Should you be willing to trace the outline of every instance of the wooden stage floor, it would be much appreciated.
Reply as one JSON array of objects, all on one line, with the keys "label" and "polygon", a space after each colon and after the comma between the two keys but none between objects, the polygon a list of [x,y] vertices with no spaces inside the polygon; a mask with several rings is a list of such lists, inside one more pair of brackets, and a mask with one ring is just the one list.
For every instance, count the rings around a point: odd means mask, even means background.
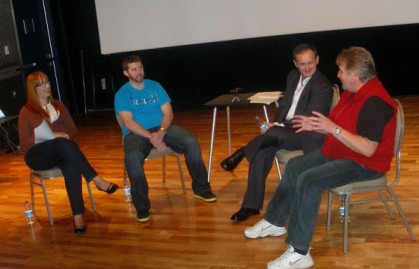
[{"label": "wooden stage floor", "polygon": [[[218,198],[216,203],[204,203],[194,198],[190,184],[190,178],[182,158],[187,186],[187,194],[182,193],[176,162],[169,158],[167,162],[168,178],[165,184],[161,180],[161,160],[153,160],[146,163],[152,205],[150,222],[141,225],[135,221],[135,209],[124,201],[121,189],[111,196],[98,191],[92,186],[97,212],[92,213],[86,190],[83,184],[86,211],[85,220],[88,225],[87,233],[79,237],[73,233],[69,204],[62,180],[46,182],[55,223],[50,227],[40,188],[36,187],[37,221],[31,229],[25,222],[23,206],[25,200],[30,200],[29,171],[23,160],[23,156],[6,153],[4,148],[0,153],[0,268],[192,268],[196,269],[249,268],[265,268],[266,263],[280,255],[286,248],[284,237],[250,240],[243,237],[243,230],[257,222],[262,216],[255,216],[242,223],[232,223],[229,218],[239,208],[246,187],[248,163],[244,160],[233,173],[225,172],[219,167],[219,162],[227,156],[226,111],[220,108],[217,119],[211,182],[212,187]],[[360,205],[351,207],[351,221],[349,229],[349,253],[342,254],[342,226],[338,220],[338,197],[334,201],[334,213],[331,232],[326,233],[326,194],[324,194],[313,240],[311,253],[317,268],[419,268],[419,244],[411,242],[402,222],[396,213],[396,220],[390,220],[382,204]],[[78,142],[93,166],[104,178],[121,185],[123,162],[120,130],[113,114],[108,111],[75,118],[81,134]],[[400,97],[406,116],[406,133],[402,153],[402,178],[395,191],[415,234],[419,238],[419,97]],[[175,113],[175,123],[188,129],[197,136],[201,144],[204,161],[208,163],[212,110],[204,109],[197,111]],[[261,107],[233,107],[231,111],[232,137],[233,149],[243,145],[258,133],[254,120],[256,115],[262,116]],[[273,168],[267,180],[264,210],[278,183],[277,171]],[[269,107],[270,115],[275,107]]]}]

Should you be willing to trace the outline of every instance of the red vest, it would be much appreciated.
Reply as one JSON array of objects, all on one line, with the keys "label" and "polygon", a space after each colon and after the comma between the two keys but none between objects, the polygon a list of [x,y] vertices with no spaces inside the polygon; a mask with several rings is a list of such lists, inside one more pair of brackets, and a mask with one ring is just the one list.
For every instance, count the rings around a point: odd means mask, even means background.
[{"label": "red vest", "polygon": [[327,134],[325,142],[321,150],[325,156],[332,158],[350,159],[370,169],[383,173],[389,170],[393,154],[395,138],[397,107],[394,101],[387,92],[376,77],[362,86],[355,94],[345,91],[342,94],[339,102],[334,108],[329,115],[330,119],[339,126],[348,131],[354,134],[358,134],[356,129],[359,113],[368,98],[374,96],[378,97],[393,107],[395,112],[393,116],[384,128],[382,139],[375,152],[371,157],[367,157],[361,154],[355,152],[336,139],[333,134]]}]

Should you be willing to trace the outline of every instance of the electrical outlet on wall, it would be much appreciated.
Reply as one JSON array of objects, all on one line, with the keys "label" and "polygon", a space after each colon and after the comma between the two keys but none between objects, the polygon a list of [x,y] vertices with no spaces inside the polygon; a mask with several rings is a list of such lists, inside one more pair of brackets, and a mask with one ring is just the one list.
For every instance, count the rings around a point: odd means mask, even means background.
[{"label": "electrical outlet on wall", "polygon": [[106,90],[107,89],[106,84],[106,78],[101,78],[101,88],[102,90]]}]

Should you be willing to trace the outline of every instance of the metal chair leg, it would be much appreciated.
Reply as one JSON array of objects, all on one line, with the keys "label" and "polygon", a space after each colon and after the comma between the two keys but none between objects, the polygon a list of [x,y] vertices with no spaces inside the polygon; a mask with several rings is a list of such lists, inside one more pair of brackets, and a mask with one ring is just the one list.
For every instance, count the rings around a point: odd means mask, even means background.
[{"label": "metal chair leg", "polygon": [[282,176],[281,171],[280,164],[277,157],[274,158],[276,164],[278,176],[280,180],[282,180]]},{"label": "metal chair leg", "polygon": [[182,186],[183,191],[184,195],[186,192],[186,188],[184,178],[183,172],[180,159],[179,154],[176,153],[176,157],[178,165],[179,175],[180,173],[180,178]]},{"label": "metal chair leg", "polygon": [[402,219],[407,230],[409,234],[411,241],[415,243],[416,239],[413,233],[410,225],[408,222],[403,210],[402,209],[397,198],[392,190],[392,189],[389,188],[387,189],[390,194],[393,201],[400,215],[401,219]]},{"label": "metal chair leg", "polygon": [[331,222],[332,206],[332,202],[333,194],[330,192],[328,192],[328,199],[327,212],[327,216],[326,231],[329,232],[331,227]]},{"label": "metal chair leg", "polygon": [[34,189],[34,181],[33,183],[34,178],[32,174],[30,176],[30,180],[31,196],[31,202],[32,206],[33,214],[35,214],[35,204]]},{"label": "metal chair leg", "polygon": [[395,218],[395,217],[387,202],[388,200],[385,196],[383,192],[384,191],[379,191],[380,198],[382,202],[383,202],[385,207],[387,211],[390,216],[390,217],[393,221]]},{"label": "metal chair leg", "polygon": [[50,207],[47,193],[46,188],[44,182],[44,181],[41,177],[40,179],[41,185],[43,193],[46,206],[49,219],[50,223],[50,225],[53,225],[53,220],[52,213]]},{"label": "metal chair leg", "polygon": [[96,209],[93,196],[90,185],[90,182],[86,182],[88,192],[90,201],[91,203],[92,208],[93,212],[96,212]]},{"label": "metal chair leg", "polygon": [[162,173],[163,183],[166,183],[166,156],[162,156]]}]

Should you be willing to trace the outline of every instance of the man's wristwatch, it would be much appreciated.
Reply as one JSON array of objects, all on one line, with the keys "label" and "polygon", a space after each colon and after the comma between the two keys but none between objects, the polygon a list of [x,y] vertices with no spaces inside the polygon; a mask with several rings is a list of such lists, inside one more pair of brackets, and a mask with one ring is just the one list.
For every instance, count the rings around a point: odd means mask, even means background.
[{"label": "man's wristwatch", "polygon": [[334,135],[336,136],[340,134],[342,129],[340,126],[336,126],[336,127],[333,132]]},{"label": "man's wristwatch", "polygon": [[160,129],[159,130],[165,133],[167,133],[167,131],[164,127],[160,127]]}]

